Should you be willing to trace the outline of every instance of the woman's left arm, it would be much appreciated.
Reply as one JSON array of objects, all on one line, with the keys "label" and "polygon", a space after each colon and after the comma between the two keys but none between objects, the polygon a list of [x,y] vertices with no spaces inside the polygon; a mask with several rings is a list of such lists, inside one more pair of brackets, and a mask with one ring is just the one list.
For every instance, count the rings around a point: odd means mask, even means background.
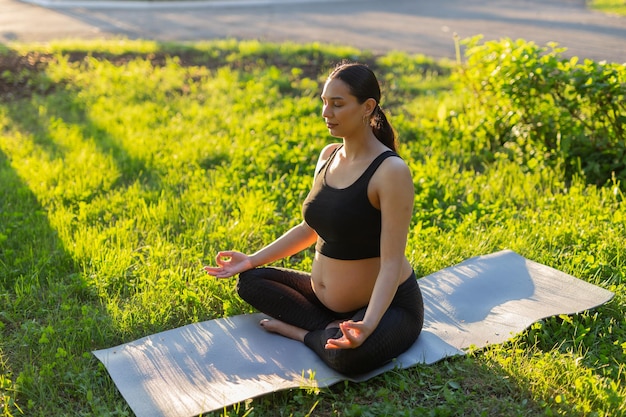
[{"label": "woman's left arm", "polygon": [[376,191],[381,212],[381,261],[379,273],[363,320],[358,322],[346,321],[339,324],[344,336],[338,339],[328,339],[326,349],[354,348],[360,346],[375,329],[395,296],[400,280],[407,277],[402,276],[403,271],[406,260],[405,253],[408,233],[412,216],[414,200],[414,187],[412,178],[409,168],[401,158],[387,158],[372,179],[372,185]]}]

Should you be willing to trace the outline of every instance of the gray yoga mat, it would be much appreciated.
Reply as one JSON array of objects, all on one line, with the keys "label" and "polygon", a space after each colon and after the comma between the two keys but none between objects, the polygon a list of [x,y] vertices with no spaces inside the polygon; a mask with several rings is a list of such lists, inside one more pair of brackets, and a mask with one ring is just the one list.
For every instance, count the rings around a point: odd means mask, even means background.
[{"label": "gray yoga mat", "polygon": [[560,314],[574,314],[606,303],[614,296],[611,292],[544,265],[528,260],[509,250],[472,258],[418,280],[425,300],[425,321],[422,333],[415,344],[393,362],[368,374],[351,379],[330,369],[311,351],[301,343],[264,331],[258,324],[263,314],[242,315],[192,324],[146,337],[119,346],[92,352],[104,365],[121,393],[137,417],[191,417],[278,390],[299,387],[325,387],[343,380],[364,381],[395,367],[406,368],[419,363],[430,364],[450,356],[461,355],[471,346],[481,347],[504,342],[540,319]]}]

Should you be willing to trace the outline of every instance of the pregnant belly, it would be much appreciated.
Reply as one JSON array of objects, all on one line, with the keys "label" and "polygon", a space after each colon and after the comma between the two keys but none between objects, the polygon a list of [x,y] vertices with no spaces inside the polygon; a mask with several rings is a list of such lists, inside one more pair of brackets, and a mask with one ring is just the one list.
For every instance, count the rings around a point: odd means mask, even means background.
[{"label": "pregnant belly", "polygon": [[340,260],[329,258],[316,252],[316,254],[312,269],[312,285],[317,296],[324,305],[335,312],[349,312],[363,307],[368,304],[380,267],[380,258],[375,258],[360,260]]}]

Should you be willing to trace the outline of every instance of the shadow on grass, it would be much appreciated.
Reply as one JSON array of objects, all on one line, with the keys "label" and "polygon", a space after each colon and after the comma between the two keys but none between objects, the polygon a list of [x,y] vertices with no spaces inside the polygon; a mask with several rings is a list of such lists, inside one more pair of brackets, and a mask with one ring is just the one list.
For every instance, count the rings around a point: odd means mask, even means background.
[{"label": "shadow on grass", "polygon": [[[42,70],[46,66],[32,57],[25,57],[2,47],[0,51],[0,117],[6,120],[0,131],[0,349],[3,356],[0,379],[6,379],[2,387],[3,410],[11,415],[47,415],[74,414],[79,410],[94,411],[111,400],[94,398],[93,391],[100,385],[112,385],[100,378],[103,371],[89,351],[108,343],[115,338],[111,321],[103,308],[98,296],[83,273],[80,260],[73,257],[49,220],[49,207],[44,207],[28,182],[20,174],[20,170],[26,170],[29,166],[18,166],[15,150],[24,149],[26,136],[35,138],[35,145],[50,158],[63,158],[64,148],[46,135],[45,121],[38,119],[39,105],[45,105],[46,94],[62,91],[62,87],[51,81]],[[6,380],[10,381],[11,389],[4,392]],[[69,93],[62,92],[66,99],[72,101]],[[115,395],[113,390],[109,390],[108,396]],[[120,415],[126,414],[122,409]]]},{"label": "shadow on grass", "polygon": [[94,358],[85,355],[93,348],[111,339],[110,331],[111,325],[97,298],[81,274],[79,265],[66,250],[49,221],[46,212],[28,186],[12,168],[10,158],[0,150],[0,344],[4,362],[0,370],[1,376],[12,381],[15,391],[2,394],[8,396],[5,411],[21,416],[20,408],[28,415],[50,415],[51,411],[71,413],[78,409],[86,409],[90,391],[99,384],[92,379],[101,373]]},{"label": "shadow on grass", "polygon": [[65,147],[49,134],[50,125],[59,120],[80,130],[80,136],[86,141],[92,140],[103,155],[111,155],[119,168],[121,175],[114,186],[126,186],[139,180],[148,188],[159,188],[160,184],[159,179],[145,161],[129,155],[118,139],[113,137],[105,130],[92,123],[83,104],[76,99],[78,92],[70,86],[52,81],[45,72],[48,63],[53,59],[50,55],[34,52],[21,56],[9,50],[0,61],[0,73],[6,73],[0,89],[0,100],[13,103],[6,107],[7,116],[18,129],[33,138],[35,144],[45,152],[49,160],[64,159],[66,151]]}]

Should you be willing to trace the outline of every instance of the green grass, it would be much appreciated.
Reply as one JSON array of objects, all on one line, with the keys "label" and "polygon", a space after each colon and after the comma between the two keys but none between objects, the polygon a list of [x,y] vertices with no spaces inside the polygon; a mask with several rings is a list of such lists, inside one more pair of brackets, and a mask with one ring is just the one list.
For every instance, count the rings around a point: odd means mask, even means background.
[{"label": "green grass", "polygon": [[626,16],[626,2],[623,0],[590,0],[590,7],[596,10],[608,13],[617,14],[617,15]]},{"label": "green grass", "polygon": [[[216,416],[536,416],[540,415],[617,416],[626,413],[626,331],[625,312],[626,240],[622,185],[618,179],[601,186],[589,185],[583,176],[565,177],[558,165],[534,168],[498,152],[479,162],[470,151],[472,132],[459,130],[458,118],[470,117],[453,78],[454,64],[396,52],[381,56],[341,46],[222,41],[182,45],[145,42],[111,41],[86,43],[58,43],[47,46],[15,45],[3,48],[0,69],[0,201],[0,409],[3,416],[131,416],[131,412],[103,368],[89,352],[193,322],[253,311],[233,293],[234,280],[214,280],[201,271],[219,249],[234,248],[251,252],[300,220],[300,205],[308,190],[317,152],[331,140],[321,119],[320,89],[330,66],[344,57],[369,62],[380,75],[385,92],[385,103],[402,141],[401,152],[413,170],[416,189],[416,204],[407,253],[418,274],[423,276],[473,256],[506,248],[615,292],[614,300],[592,311],[543,320],[509,342],[432,365],[390,372],[363,384],[343,383],[317,391],[294,389],[251,400],[211,414]],[[312,251],[284,260],[281,265],[305,269],[311,266]]]}]

